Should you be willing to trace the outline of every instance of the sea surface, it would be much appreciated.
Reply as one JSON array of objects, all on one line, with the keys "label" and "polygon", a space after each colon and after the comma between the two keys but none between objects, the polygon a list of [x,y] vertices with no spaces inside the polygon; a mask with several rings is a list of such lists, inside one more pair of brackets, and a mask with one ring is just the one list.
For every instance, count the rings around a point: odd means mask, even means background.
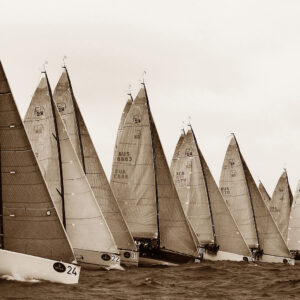
[{"label": "sea surface", "polygon": [[205,262],[194,264],[188,264],[175,267],[153,268],[130,268],[125,270],[95,271],[82,270],[79,285],[67,285],[44,282],[20,282],[12,280],[0,279],[0,299],[127,299],[252,299],[300,299],[300,262],[293,266],[278,264],[235,262]]}]

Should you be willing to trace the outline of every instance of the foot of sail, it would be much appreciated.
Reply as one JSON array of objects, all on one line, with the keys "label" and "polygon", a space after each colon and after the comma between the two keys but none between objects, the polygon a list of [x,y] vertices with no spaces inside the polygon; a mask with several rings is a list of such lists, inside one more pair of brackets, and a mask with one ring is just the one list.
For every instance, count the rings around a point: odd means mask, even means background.
[{"label": "foot of sail", "polygon": [[77,265],[34,256],[5,250],[0,250],[0,276],[7,275],[12,277],[16,280],[24,281],[31,280],[37,280],[48,281],[67,284],[77,284],[79,280],[80,270],[80,266]]}]

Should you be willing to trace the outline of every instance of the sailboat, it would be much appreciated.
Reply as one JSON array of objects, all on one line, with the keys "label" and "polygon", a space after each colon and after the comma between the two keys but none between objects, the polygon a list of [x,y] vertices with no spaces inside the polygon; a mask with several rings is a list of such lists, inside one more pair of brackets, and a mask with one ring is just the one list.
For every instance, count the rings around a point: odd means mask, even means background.
[{"label": "sailboat", "polygon": [[24,124],[32,144],[32,146],[44,175],[52,196],[55,200],[56,207],[60,212],[62,222],[70,239],[73,248],[78,262],[83,266],[90,268],[120,268],[120,255],[112,235],[99,207],[95,197],[79,161],[57,108],[53,101],[52,94],[46,71],[45,72],[34,94],[24,120]]},{"label": "sailboat", "polygon": [[269,207],[271,199],[271,198],[268,193],[263,184],[260,180],[259,183],[258,188],[261,195],[267,207]]},{"label": "sailboat", "polygon": [[99,206],[110,229],[120,253],[121,264],[126,265],[138,265],[138,251],[118,204],[112,191],[97,153],[87,128],[74,95],[71,82],[67,68],[64,65],[64,69],[55,89],[53,99],[66,126],[70,139],[93,191]]},{"label": "sailboat", "polygon": [[164,264],[169,265],[193,261],[199,256],[191,228],[185,216],[173,182],[151,112],[145,84],[143,82],[141,89],[133,102],[130,106],[119,134],[115,148],[111,179],[111,185],[133,237],[139,248],[140,253],[139,264],[144,265]]},{"label": "sailboat", "polygon": [[243,236],[254,257],[257,261],[294,264],[294,260],[291,255],[283,238],[262,197],[243,157],[236,139],[233,134],[226,153],[222,169],[220,181],[220,189]]},{"label": "sailboat", "polygon": [[296,260],[300,260],[300,181],[299,179],[297,186],[296,191],[294,195],[294,199],[291,210],[290,217],[288,232],[288,237],[287,241],[288,247],[295,258]]},{"label": "sailboat", "polygon": [[186,215],[190,222],[196,234],[199,247],[204,259],[213,260],[223,260],[246,261],[252,260],[251,253],[234,220],[225,202],[202,154],[199,148],[192,126],[189,124],[190,128],[186,134],[182,133],[176,147],[171,166],[171,170],[177,191]]},{"label": "sailboat", "polygon": [[38,165],[25,130],[5,74],[1,61],[0,62],[0,275],[10,276],[19,280],[44,280],[69,284],[75,284],[79,282],[80,266],[78,266],[68,238],[60,220]]},{"label": "sailboat", "polygon": [[284,171],[279,179],[274,191],[270,202],[269,207],[270,212],[278,227],[285,241],[287,241],[289,223],[291,208],[293,202],[293,198],[289,183],[287,173],[285,169]]}]

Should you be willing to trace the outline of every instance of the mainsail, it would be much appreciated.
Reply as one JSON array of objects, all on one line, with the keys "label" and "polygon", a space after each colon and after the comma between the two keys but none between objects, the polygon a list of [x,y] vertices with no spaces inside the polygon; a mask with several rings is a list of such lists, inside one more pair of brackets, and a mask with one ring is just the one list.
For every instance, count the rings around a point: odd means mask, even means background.
[{"label": "mainsail", "polygon": [[65,68],[55,89],[53,97],[70,137],[72,143],[80,160],[82,166],[104,216],[119,249],[126,249],[134,251],[137,251],[135,244],[123,217],[120,209],[112,191],[99,158],[96,151],[73,93],[71,82],[66,68]]},{"label": "mainsail", "polygon": [[19,114],[1,63],[0,61],[0,150],[1,172],[1,191],[0,204],[3,214],[1,212],[1,226],[0,230],[3,235],[1,246],[0,248],[11,251],[60,261],[71,262],[75,261],[74,254],[59,218],[36,160]]},{"label": "mainsail", "polygon": [[294,199],[291,211],[289,224],[288,237],[287,241],[289,249],[295,251],[300,251],[300,181],[299,179],[297,186],[296,191],[294,195]]},{"label": "mainsail", "polygon": [[263,199],[267,207],[269,207],[271,199],[271,198],[268,193],[261,181],[259,181],[259,183],[258,188]]},{"label": "mainsail", "polygon": [[32,142],[32,145],[50,188],[51,194],[55,197],[57,205],[61,210],[62,219],[66,225],[66,230],[79,261],[84,263],[99,264],[100,256],[95,258],[96,253],[103,252],[114,253],[118,253],[117,247],[100,209],[69,138],[67,131],[51,96],[51,92],[46,73],[45,73],[33,97],[25,117],[24,123],[27,131]]},{"label": "mainsail", "polygon": [[288,178],[286,170],[284,171],[279,179],[274,191],[270,202],[269,207],[270,212],[278,227],[285,241],[287,241],[288,230],[290,215],[291,207],[293,202],[293,198],[289,184]]},{"label": "mainsail", "polygon": [[285,242],[282,237],[259,191],[251,174],[241,153],[235,137],[232,137],[225,156],[220,181],[221,191],[228,204],[234,218],[249,247],[256,251],[262,252],[267,255],[290,258],[291,257]]},{"label": "mainsail", "polygon": [[197,140],[191,128],[185,136],[181,135],[175,150],[171,166],[171,171],[183,208],[195,231],[198,239],[199,246],[208,244],[212,244],[217,247],[222,251],[240,254],[244,256],[250,256],[250,252],[225,202],[198,146]]},{"label": "mainsail", "polygon": [[[160,247],[169,250],[194,256],[198,255],[193,237],[179,200],[153,119],[149,106],[145,88],[142,87],[130,108],[125,119],[122,130],[119,135],[115,149],[111,180],[111,184],[134,239],[157,239]],[[116,176],[116,174],[125,174],[121,178]]]}]

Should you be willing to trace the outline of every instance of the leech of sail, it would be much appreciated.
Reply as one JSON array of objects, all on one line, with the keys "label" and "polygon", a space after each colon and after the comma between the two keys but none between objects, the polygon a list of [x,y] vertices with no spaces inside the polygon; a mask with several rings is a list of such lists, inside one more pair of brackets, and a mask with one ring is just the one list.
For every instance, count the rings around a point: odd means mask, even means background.
[{"label": "leech of sail", "polygon": [[61,197],[62,201],[62,211],[63,225],[65,229],[66,227],[66,221],[65,208],[64,189],[63,171],[62,164],[61,150],[60,146],[59,135],[56,117],[55,110],[55,104],[52,95],[52,93],[50,85],[46,71],[44,71],[45,76],[47,83],[48,90],[50,99],[52,112],[55,129],[55,139],[57,144],[58,156],[59,163],[60,183],[61,190],[59,193]]},{"label": "leech of sail", "polygon": [[156,205],[156,210],[157,228],[158,232],[157,230],[158,235],[157,236],[158,244],[160,247],[160,235],[159,216],[159,204],[158,199],[157,180],[156,160],[156,156],[153,139],[152,120],[150,109],[149,101],[145,84],[143,81],[142,84],[144,87],[147,103],[148,108],[147,110],[148,114],[149,124],[151,136],[151,142],[153,159],[154,177],[155,185]]},{"label": "leech of sail", "polygon": [[86,168],[84,155],[82,141],[81,132],[80,130],[79,119],[76,107],[75,98],[70,78],[66,66],[63,66],[64,70],[65,69],[68,81],[68,83],[70,88],[70,92],[72,100],[73,107],[75,115],[77,129],[77,133],[80,147],[80,153],[82,162],[82,166],[85,174],[86,174]]},{"label": "leech of sail", "polygon": [[234,133],[232,133],[233,136],[235,140],[237,146],[238,152],[240,158],[242,163],[242,167],[244,172],[243,173],[245,177],[245,181],[246,183],[249,196],[251,207],[254,223],[254,224],[256,235],[258,247],[259,250],[260,248],[260,244],[258,232],[257,228],[256,217],[254,211],[252,196],[250,190],[248,181],[245,171],[244,165],[244,161],[241,154],[239,145],[237,141]]},{"label": "leech of sail", "polygon": [[[214,223],[212,210],[211,205],[210,195],[208,191],[207,181],[205,173],[203,171],[203,176],[205,187],[205,189],[208,201],[209,210],[210,214],[210,219],[211,221],[213,236],[215,246],[217,242],[216,239],[215,227]],[[188,126],[191,128],[191,129],[196,146],[198,156],[200,161],[201,167],[202,168],[203,168],[201,156],[198,145],[197,140],[194,133],[193,129],[191,125]]]}]

